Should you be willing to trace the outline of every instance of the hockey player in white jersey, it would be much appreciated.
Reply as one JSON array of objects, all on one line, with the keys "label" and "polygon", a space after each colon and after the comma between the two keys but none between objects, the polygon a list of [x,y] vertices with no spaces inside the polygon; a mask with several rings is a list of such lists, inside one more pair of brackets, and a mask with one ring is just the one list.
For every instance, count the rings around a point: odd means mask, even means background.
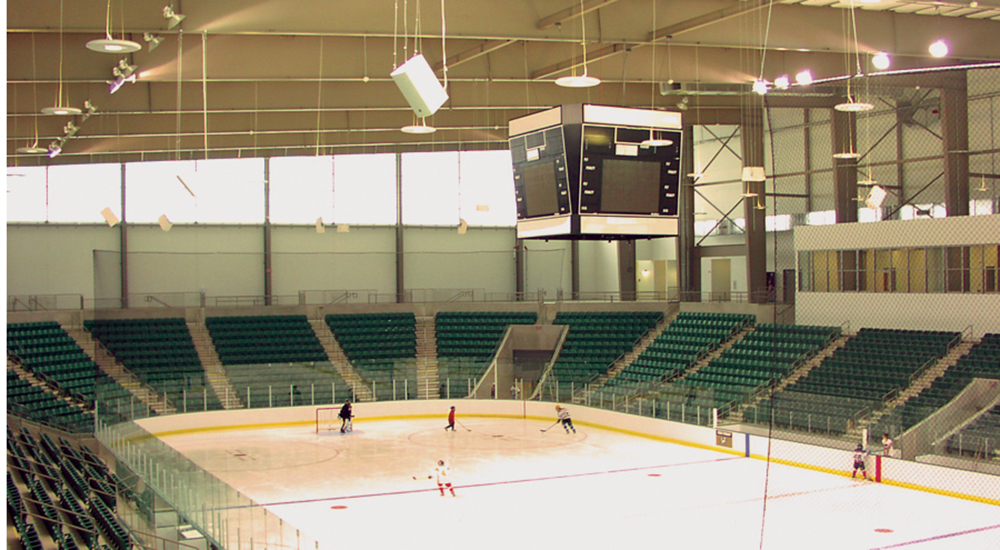
[{"label": "hockey player in white jersey", "polygon": [[[438,460],[437,465],[427,477],[427,479],[435,478],[440,492],[440,496],[445,497],[445,488],[448,489],[453,497],[457,496],[452,485],[450,478],[450,468],[444,460]],[[415,475],[413,479],[418,479]]]}]

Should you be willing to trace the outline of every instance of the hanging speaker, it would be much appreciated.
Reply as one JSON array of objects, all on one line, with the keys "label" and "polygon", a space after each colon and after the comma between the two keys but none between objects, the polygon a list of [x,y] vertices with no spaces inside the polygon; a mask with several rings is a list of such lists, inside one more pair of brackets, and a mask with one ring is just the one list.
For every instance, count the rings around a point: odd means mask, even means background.
[{"label": "hanging speaker", "polygon": [[422,54],[417,54],[395,69],[390,75],[402,93],[417,116],[423,118],[434,114],[448,99],[448,95],[438,80],[434,72]]},{"label": "hanging speaker", "polygon": [[104,218],[110,227],[112,227],[119,223],[119,220],[110,208],[111,207],[107,207],[101,211],[101,214]]}]

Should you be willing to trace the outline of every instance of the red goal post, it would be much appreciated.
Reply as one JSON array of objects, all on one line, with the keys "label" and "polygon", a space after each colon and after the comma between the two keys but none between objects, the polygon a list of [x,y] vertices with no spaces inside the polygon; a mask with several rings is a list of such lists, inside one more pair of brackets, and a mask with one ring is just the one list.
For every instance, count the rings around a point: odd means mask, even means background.
[{"label": "red goal post", "polygon": [[315,412],[315,430],[317,434],[322,431],[339,430],[341,425],[341,421],[339,417],[340,407],[318,407]]}]

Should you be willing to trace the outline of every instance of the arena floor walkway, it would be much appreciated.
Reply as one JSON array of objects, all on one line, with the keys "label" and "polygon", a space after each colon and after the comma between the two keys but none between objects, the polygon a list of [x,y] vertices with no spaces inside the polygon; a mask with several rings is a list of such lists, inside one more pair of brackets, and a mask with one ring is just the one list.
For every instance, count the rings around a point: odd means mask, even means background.
[{"label": "arena floor walkway", "polygon": [[[1000,507],[787,466],[585,426],[572,435],[541,421],[462,417],[456,432],[444,432],[445,419],[356,421],[353,433],[316,432],[313,426],[201,432],[165,436],[164,441],[320,543],[320,549],[426,548],[435,550],[537,548],[568,550],[597,548],[784,549],[854,549],[899,548],[920,550],[1000,548]],[[449,462],[458,497],[440,497],[435,482],[427,478],[439,458]]]}]

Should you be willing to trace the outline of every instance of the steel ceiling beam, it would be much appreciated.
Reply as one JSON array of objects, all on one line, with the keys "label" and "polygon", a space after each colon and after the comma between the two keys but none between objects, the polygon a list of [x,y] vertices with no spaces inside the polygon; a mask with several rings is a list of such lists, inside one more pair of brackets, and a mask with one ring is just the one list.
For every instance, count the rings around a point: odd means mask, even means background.
[{"label": "steel ceiling beam", "polygon": [[581,5],[575,4],[569,8],[560,11],[537,21],[536,26],[539,30],[544,30],[563,23],[568,20],[584,15],[589,12],[597,10],[614,3],[619,0],[588,0]]}]

